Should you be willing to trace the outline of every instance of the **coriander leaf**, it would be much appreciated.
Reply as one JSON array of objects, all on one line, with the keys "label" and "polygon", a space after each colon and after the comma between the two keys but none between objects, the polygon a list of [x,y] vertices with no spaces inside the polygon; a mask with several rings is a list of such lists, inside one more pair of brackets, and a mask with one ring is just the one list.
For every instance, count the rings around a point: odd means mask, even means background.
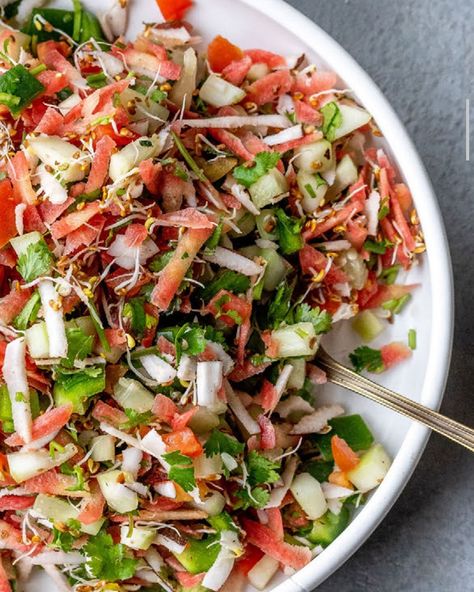
[{"label": "coriander leaf", "polygon": [[57,528],[53,526],[53,539],[51,544],[56,547],[63,551],[67,552],[71,551],[74,542],[76,537],[73,536],[70,532],[58,530]]},{"label": "coriander leaf", "polygon": [[387,248],[393,246],[393,243],[386,239],[382,239],[381,241],[375,241],[368,238],[364,243],[363,247],[366,251],[371,252],[377,254],[385,254]]},{"label": "coriander leaf", "polygon": [[287,316],[291,306],[291,299],[295,285],[290,285],[286,283],[282,283],[278,288],[275,296],[269,305],[267,317],[269,324],[275,328],[279,326],[284,321]]},{"label": "coriander leaf", "polygon": [[168,474],[169,479],[175,482],[182,487],[184,491],[188,492],[193,490],[196,486],[194,471],[191,459],[177,451],[164,454],[163,458],[170,466]]},{"label": "coriander leaf", "polygon": [[32,100],[44,90],[44,87],[23,65],[19,64],[8,70],[0,76],[0,93],[3,97],[2,104],[6,105],[12,114],[16,116],[26,107],[32,102]]},{"label": "coriander leaf", "polygon": [[87,565],[88,569],[94,577],[103,580],[112,582],[131,578],[135,573],[138,563],[138,561],[128,556],[128,551],[126,546],[122,544],[115,544],[111,536],[104,532],[100,532],[96,535],[90,537],[84,548],[85,553],[87,557]]},{"label": "coriander leaf", "polygon": [[153,272],[156,273],[162,270],[168,263],[172,257],[174,252],[175,251],[171,250],[163,253],[157,256],[150,261],[148,265],[149,269]]},{"label": "coriander leaf", "polygon": [[14,327],[19,330],[26,330],[30,324],[36,320],[41,304],[39,292],[35,291],[26,304],[22,310],[15,318],[13,322]]},{"label": "coriander leaf", "polygon": [[125,303],[123,310],[123,316],[130,319],[131,330],[138,336],[142,336],[146,328],[146,315],[144,307],[145,299],[144,297],[135,297],[137,298],[132,298]]},{"label": "coriander leaf", "polygon": [[269,501],[270,497],[270,493],[265,489],[261,487],[255,487],[250,491],[247,489],[241,489],[235,494],[239,501],[237,503],[235,507],[237,509],[247,510],[249,508],[253,508],[260,509],[267,505]]},{"label": "coriander leaf", "polygon": [[249,187],[269,171],[275,167],[282,156],[277,152],[260,152],[255,156],[253,164],[249,166],[246,164],[236,167],[233,172],[233,176],[238,182],[246,187]]},{"label": "coriander leaf", "polygon": [[44,240],[39,240],[38,242],[32,243],[27,247],[26,251],[19,256],[17,264],[17,269],[27,283],[32,281],[43,275],[48,274],[50,270],[52,261],[52,255],[47,245]]},{"label": "coriander leaf", "polygon": [[152,413],[149,411],[141,413],[135,410],[127,407],[124,411],[128,418],[128,421],[120,426],[123,429],[129,430],[138,426],[143,425],[148,425],[153,417]]},{"label": "coriander leaf", "polygon": [[224,452],[234,457],[243,452],[244,448],[244,444],[240,443],[237,439],[222,432],[214,428],[204,447],[207,458]]},{"label": "coriander leaf", "polygon": [[306,218],[294,217],[289,216],[279,207],[275,212],[277,222],[276,231],[277,231],[280,248],[283,254],[291,254],[300,250],[304,245],[304,241],[301,232]]},{"label": "coriander leaf", "polygon": [[340,111],[339,107],[336,102],[330,102],[323,106],[320,110],[322,114],[324,119],[323,124],[323,132],[327,139],[332,142],[335,138],[336,129],[340,127],[342,123],[342,115]]},{"label": "coriander leaf", "polygon": [[374,349],[367,346],[360,346],[353,351],[349,356],[356,372],[360,372],[365,369],[371,372],[381,372],[384,368],[381,352],[380,350]]},{"label": "coriander leaf", "polygon": [[89,356],[92,352],[94,340],[94,335],[88,335],[79,327],[70,327],[66,329],[66,334],[68,345],[68,357],[62,361],[62,364],[69,367],[74,367],[74,360],[82,360]]},{"label": "coriander leaf", "polygon": [[294,323],[305,322],[310,322],[313,324],[316,334],[326,333],[331,329],[332,323],[332,316],[326,311],[322,310],[318,307],[311,308],[308,304],[304,303],[297,306],[294,313]]},{"label": "coriander leaf", "polygon": [[267,483],[275,483],[280,477],[279,473],[274,469],[280,469],[280,464],[269,459],[255,451],[251,451],[247,458],[248,482],[251,486]]},{"label": "coriander leaf", "polygon": [[250,279],[246,276],[233,270],[222,270],[217,273],[209,284],[200,292],[200,296],[204,301],[208,301],[220,291],[220,290],[225,289],[234,293],[234,294],[238,294],[246,292],[250,286]]}]

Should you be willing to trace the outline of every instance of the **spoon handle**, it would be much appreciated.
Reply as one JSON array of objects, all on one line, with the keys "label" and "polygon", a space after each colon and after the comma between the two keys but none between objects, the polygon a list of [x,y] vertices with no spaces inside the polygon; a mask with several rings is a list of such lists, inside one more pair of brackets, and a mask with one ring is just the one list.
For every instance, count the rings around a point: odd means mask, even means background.
[{"label": "spoon handle", "polygon": [[335,360],[321,348],[318,352],[317,365],[326,372],[328,381],[353,391],[408,417],[428,427],[438,433],[474,452],[474,429],[460,423],[435,411],[368,379],[345,367]]}]

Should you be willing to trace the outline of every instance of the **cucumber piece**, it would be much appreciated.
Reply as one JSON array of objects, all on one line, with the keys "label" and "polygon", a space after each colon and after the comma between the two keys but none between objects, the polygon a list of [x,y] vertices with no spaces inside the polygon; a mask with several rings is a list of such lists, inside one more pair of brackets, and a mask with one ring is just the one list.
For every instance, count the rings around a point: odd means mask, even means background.
[{"label": "cucumber piece", "polygon": [[255,206],[260,209],[273,203],[276,197],[288,191],[288,183],[284,175],[276,168],[274,168],[264,175],[249,187],[249,192]]},{"label": "cucumber piece", "polygon": [[390,468],[391,460],[381,444],[376,444],[361,456],[359,464],[351,471],[347,472],[347,477],[359,491],[366,492],[376,487],[380,484]]},{"label": "cucumber piece", "polygon": [[156,537],[156,530],[152,528],[134,526],[131,533],[129,534],[130,528],[128,524],[122,524],[120,531],[120,542],[131,549],[140,550],[148,550]]},{"label": "cucumber piece", "polygon": [[219,552],[221,547],[218,543],[219,537],[216,535],[212,535],[200,540],[194,539],[190,539],[186,547],[182,553],[174,555],[188,572],[195,574],[208,571],[215,561]]},{"label": "cucumber piece", "polygon": [[[33,507],[34,512],[44,518],[52,522],[58,522],[66,524],[71,519],[76,520],[79,513],[79,510],[71,504],[57,497],[39,493],[36,498]],[[86,525],[81,523],[80,530],[85,533],[92,535],[97,534],[105,521],[104,517],[94,522]]]},{"label": "cucumber piece", "polygon": [[366,450],[370,448],[374,441],[374,437],[361,416],[357,414],[330,419],[328,423],[332,428],[330,433],[323,435],[313,436],[324,460],[332,462],[333,458],[331,447],[331,438],[335,434],[346,441],[349,446],[355,451]]},{"label": "cucumber piece", "polygon": [[123,147],[122,149],[111,156],[109,167],[109,175],[115,183],[125,175],[142,161],[155,156],[159,151],[161,147],[161,141],[158,135],[140,138]]},{"label": "cucumber piece", "polygon": [[115,437],[108,435],[100,435],[92,439],[91,446],[92,452],[91,456],[94,461],[99,462],[115,462]]},{"label": "cucumber piece", "polygon": [[119,470],[113,470],[98,475],[97,480],[103,495],[108,505],[114,510],[120,513],[125,513],[132,512],[137,509],[139,500],[137,493],[126,487],[122,481],[125,477],[126,482],[133,482],[133,478],[130,473]]},{"label": "cucumber piece", "polygon": [[233,229],[230,230],[228,234],[230,238],[239,238],[245,236],[251,233],[255,228],[255,219],[254,215],[243,208],[236,211],[236,215],[234,221],[240,231],[239,233]]},{"label": "cucumber piece", "polygon": [[365,342],[369,342],[376,338],[383,330],[384,326],[380,319],[369,310],[364,310],[355,317],[352,322],[352,327]]},{"label": "cucumber piece", "polygon": [[205,102],[213,106],[218,108],[238,103],[245,98],[246,94],[242,89],[228,82],[219,76],[212,74],[206,79],[199,92],[200,98]]},{"label": "cucumber piece", "polygon": [[302,170],[297,173],[297,182],[299,190],[302,195],[302,199],[301,203],[304,211],[308,213],[314,212],[322,203],[328,189],[328,186],[326,182],[318,173],[315,174]]},{"label": "cucumber piece", "polygon": [[294,159],[294,163],[297,168],[313,174],[324,172],[332,168],[334,159],[333,151],[331,143],[327,139],[322,139],[317,142],[303,146],[302,146],[295,150],[296,158]]},{"label": "cucumber piece", "polygon": [[290,489],[295,499],[301,507],[310,520],[315,520],[321,517],[328,510],[326,500],[320,484],[310,473],[299,473],[293,480]]},{"label": "cucumber piece", "polygon": [[263,288],[268,291],[274,291],[284,279],[289,270],[289,265],[286,261],[275,249],[269,248],[262,248],[259,253],[267,262],[267,263],[263,278]]},{"label": "cucumber piece", "polygon": [[313,526],[311,532],[305,536],[308,540],[316,545],[320,545],[324,547],[328,546],[347,527],[349,521],[350,515],[349,509],[344,505],[338,515],[334,514],[330,511],[328,511],[321,517],[313,522]]},{"label": "cucumber piece", "polygon": [[318,347],[318,343],[313,324],[308,322],[304,322],[290,325],[274,330],[271,335],[272,340],[278,344],[278,358],[285,358],[311,356],[315,354]]},{"label": "cucumber piece", "polygon": [[114,399],[125,409],[132,409],[140,413],[144,413],[152,409],[154,398],[153,394],[138,381],[134,379],[126,378],[121,377],[114,387]]},{"label": "cucumber piece", "polygon": [[32,358],[36,359],[49,358],[50,356],[49,340],[47,332],[46,323],[42,320],[41,322],[33,324],[30,328],[25,331],[25,339],[29,354]]},{"label": "cucumber piece", "polygon": [[336,140],[346,135],[367,124],[371,120],[371,115],[365,110],[355,106],[338,103],[339,111],[342,118],[341,125],[335,129],[334,140]]},{"label": "cucumber piece", "polygon": [[337,165],[334,183],[331,185],[326,193],[326,200],[333,200],[338,197],[338,195],[348,187],[356,182],[358,178],[358,173],[357,168],[349,155],[345,155]]},{"label": "cucumber piece", "polygon": [[257,228],[261,238],[267,240],[272,240],[272,241],[277,239],[276,227],[277,223],[275,216],[275,210],[272,208],[266,208],[261,211],[259,215],[255,219]]},{"label": "cucumber piece", "polygon": [[34,137],[29,137],[28,142],[28,150],[38,157],[44,164],[52,167],[55,171],[60,172],[61,179],[67,183],[82,180],[88,171],[89,160],[86,153],[82,151],[72,144],[57,136],[49,136],[41,135]]},{"label": "cucumber piece", "polygon": [[34,231],[11,239],[10,243],[13,248],[18,256],[19,257],[26,252],[29,246],[37,243],[43,240],[42,236],[38,231]]},{"label": "cucumber piece", "polygon": [[306,360],[303,358],[297,358],[289,361],[289,363],[293,369],[288,380],[287,384],[287,388],[301,390],[304,386],[305,379],[306,373]]}]

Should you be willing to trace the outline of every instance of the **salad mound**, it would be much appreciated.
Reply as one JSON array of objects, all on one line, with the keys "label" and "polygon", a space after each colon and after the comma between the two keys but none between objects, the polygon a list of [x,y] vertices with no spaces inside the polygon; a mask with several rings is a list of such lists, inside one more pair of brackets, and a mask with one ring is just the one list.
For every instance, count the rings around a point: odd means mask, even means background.
[{"label": "salad mound", "polygon": [[383,480],[391,461],[360,415],[347,415],[339,404],[320,405],[317,394],[327,377],[317,364],[318,344],[336,323],[349,319],[365,343],[349,355],[357,371],[381,372],[409,357],[417,343],[414,329],[405,339],[376,348],[369,345],[406,305],[415,286],[396,281],[424,250],[423,236],[408,187],[400,182],[387,154],[376,146],[377,126],[348,90],[339,89],[336,75],[313,66],[304,55],[294,58],[262,49],[243,49],[219,35],[201,53],[198,32],[182,19],[192,2],[159,2],[167,23],[149,24],[132,43],[122,36],[127,2],[119,3],[99,21],[75,0],[72,11],[39,7],[28,14],[20,1],[7,6],[0,29],[0,417],[0,588],[6,591],[26,580],[34,566],[41,566],[63,590],[227,590],[238,591],[248,583],[262,591],[280,569],[289,576],[330,545],[348,524],[351,514]]}]

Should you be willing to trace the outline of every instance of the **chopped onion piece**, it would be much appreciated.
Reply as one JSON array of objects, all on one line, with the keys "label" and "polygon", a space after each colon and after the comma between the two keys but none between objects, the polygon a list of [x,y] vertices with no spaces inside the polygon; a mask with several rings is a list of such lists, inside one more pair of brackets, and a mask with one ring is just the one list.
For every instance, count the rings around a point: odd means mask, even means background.
[{"label": "chopped onion piece", "polygon": [[59,451],[52,455],[45,449],[35,451],[21,452],[16,452],[7,454],[7,459],[11,476],[18,483],[22,482],[38,475],[64,463],[77,453],[77,448],[74,444],[70,443],[64,447],[64,451]]},{"label": "chopped onion piece", "polygon": [[15,430],[25,443],[31,442],[32,436],[32,417],[31,413],[29,389],[26,371],[26,364],[25,357],[26,353],[25,342],[24,338],[19,338],[7,343],[2,371],[7,386],[12,408],[12,413]]},{"label": "chopped onion piece", "polygon": [[33,565],[59,565],[64,564],[75,565],[79,565],[86,562],[88,560],[78,551],[73,552],[55,551],[44,551],[36,555],[31,558]]},{"label": "chopped onion piece", "polygon": [[63,204],[68,198],[68,194],[67,190],[54,175],[47,171],[43,165],[37,168],[37,174],[39,178],[39,183],[42,190],[51,203],[56,204]]},{"label": "chopped onion piece", "polygon": [[303,434],[318,433],[326,427],[328,421],[333,418],[344,413],[344,409],[339,405],[330,405],[321,407],[312,413],[303,417],[296,425],[294,425],[290,433],[298,435]]},{"label": "chopped onion piece", "polygon": [[136,480],[138,473],[143,456],[142,451],[136,448],[132,447],[128,447],[122,451],[122,462],[121,467],[123,471],[130,473]]},{"label": "chopped onion piece", "polygon": [[284,129],[292,125],[287,117],[280,115],[258,115],[238,116],[231,116],[215,117],[204,119],[181,119],[176,125],[201,128],[222,128],[229,129],[238,128],[246,126],[253,126],[272,127]]},{"label": "chopped onion piece", "polygon": [[141,356],[140,361],[145,369],[152,379],[156,380],[160,384],[164,384],[170,382],[176,377],[177,371],[167,362],[157,355],[150,354],[150,355]]},{"label": "chopped onion piece", "polygon": [[67,357],[68,349],[64,319],[61,301],[53,283],[49,280],[42,280],[38,285],[38,289],[40,295],[49,343],[49,356],[53,358],[62,358]]},{"label": "chopped onion piece", "polygon": [[196,375],[196,360],[192,357],[186,354],[182,354],[177,371],[177,379],[185,381],[191,381],[195,379]]},{"label": "chopped onion piece", "polygon": [[222,403],[218,397],[218,393],[222,386],[223,374],[223,363],[220,361],[205,361],[197,363],[196,382],[197,404],[212,411],[217,412],[222,409]]},{"label": "chopped onion piece", "polygon": [[262,140],[269,146],[272,146],[280,144],[299,139],[303,137],[303,130],[301,124],[297,124],[282,131],[278,133],[267,136]]},{"label": "chopped onion piece", "polygon": [[161,496],[166,497],[171,499],[175,499],[177,494],[175,484],[171,481],[163,481],[158,483],[154,487],[155,491],[161,495]]},{"label": "chopped onion piece", "polygon": [[204,259],[210,262],[235,271],[247,276],[253,276],[258,275],[263,272],[263,267],[249,259],[231,250],[218,246],[212,255],[204,255]]},{"label": "chopped onion piece", "polygon": [[222,531],[220,539],[221,548],[215,561],[202,580],[202,586],[211,590],[216,591],[222,587],[230,574],[237,556],[241,551],[241,545],[237,533],[233,531]]},{"label": "chopped onion piece", "polygon": [[372,190],[365,202],[364,211],[367,217],[367,228],[369,236],[376,236],[379,222],[378,218],[378,214],[381,200],[380,195],[376,190]]},{"label": "chopped onion piece", "polygon": [[227,399],[230,407],[236,417],[245,428],[250,435],[255,435],[260,433],[260,428],[258,424],[248,412],[238,396],[234,392],[228,381],[224,382]]}]

